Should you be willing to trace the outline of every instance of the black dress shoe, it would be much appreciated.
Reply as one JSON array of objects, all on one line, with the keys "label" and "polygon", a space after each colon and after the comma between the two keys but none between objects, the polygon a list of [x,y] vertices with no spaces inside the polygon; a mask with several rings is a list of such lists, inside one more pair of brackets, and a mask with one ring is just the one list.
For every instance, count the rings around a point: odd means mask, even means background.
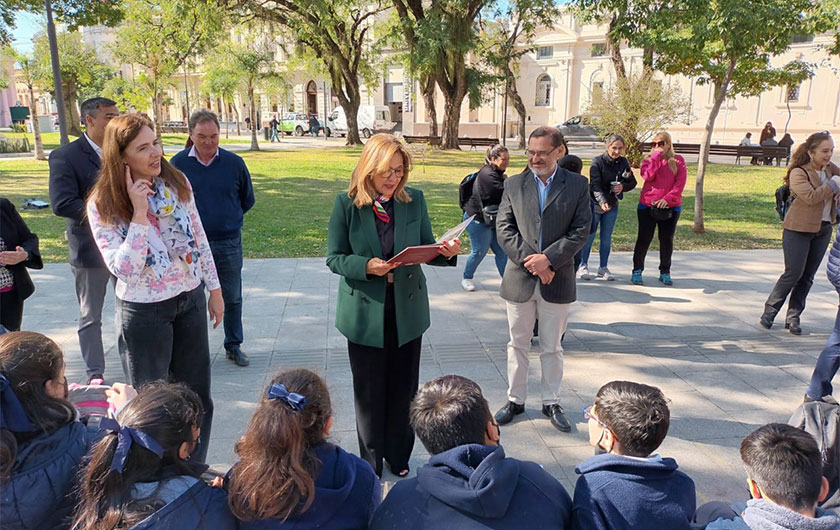
[{"label": "black dress shoe", "polygon": [[760,322],[759,320],[761,326],[767,329],[771,328],[773,324],[773,317],[767,314],[763,314],[760,319]]},{"label": "black dress shoe", "polygon": [[511,422],[515,416],[524,413],[525,409],[524,404],[517,404],[511,401],[510,401],[505,405],[495,414],[494,418],[498,424],[503,425]]},{"label": "black dress shoe", "polygon": [[792,320],[785,323],[785,329],[788,329],[789,332],[794,335],[802,335],[802,330],[798,319],[795,320]]},{"label": "black dress shoe", "polygon": [[227,358],[234,361],[236,365],[243,367],[247,367],[250,363],[248,356],[242,352],[238,346],[235,346],[231,348],[226,348],[226,352]]},{"label": "black dress shoe", "polygon": [[562,432],[571,432],[571,425],[562,408],[559,404],[552,404],[550,405],[543,405],[542,409],[542,413],[549,418],[553,426]]}]

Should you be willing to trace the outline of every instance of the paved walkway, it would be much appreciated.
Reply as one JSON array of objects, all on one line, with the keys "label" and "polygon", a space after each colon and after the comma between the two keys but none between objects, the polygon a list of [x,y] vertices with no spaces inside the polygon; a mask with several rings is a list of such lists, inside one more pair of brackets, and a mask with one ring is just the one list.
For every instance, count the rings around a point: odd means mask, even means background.
[{"label": "paved walkway", "polygon": [[[620,277],[616,282],[578,281],[578,302],[574,307],[565,343],[566,355],[563,404],[574,425],[572,434],[558,433],[540,413],[538,352],[534,350],[526,415],[502,429],[502,440],[508,455],[539,462],[572,492],[576,465],[593,454],[580,408],[591,404],[598,387],[611,380],[624,379],[658,385],[671,401],[672,426],[660,453],[674,457],[697,484],[698,501],[747,498],[738,448],[743,436],[766,422],[786,420],[802,398],[815,360],[833,326],[838,299],[821,268],[808,301],[801,338],[787,334],[778,323],[770,332],[757,325],[765,297],[782,268],[781,251],[676,252],[673,268],[675,286],[663,287],[655,280],[655,252],[645,287],[629,284],[630,254],[613,253],[611,268]],[[307,367],[323,372],[331,388],[335,418],[333,439],[351,451],[357,451],[351,381],[346,343],[333,324],[338,277],[329,273],[322,258],[246,260],[244,272],[245,349],[252,359],[250,367],[238,368],[224,357],[222,329],[211,331],[213,392],[216,408],[209,462],[223,469],[234,461],[233,442],[241,435],[269,377],[282,368]],[[451,372],[479,381],[494,411],[505,402],[507,329],[504,305],[497,294],[500,282],[489,259],[484,260],[476,277],[479,290],[468,294],[459,287],[464,259],[457,269],[427,267],[433,323],[423,342],[421,381]],[[70,381],[81,381],[85,377],[76,337],[77,308],[69,265],[57,263],[33,274],[38,293],[25,304],[24,327],[54,337],[65,349]],[[107,379],[121,380],[121,369],[113,337],[113,299],[106,306]],[[411,463],[413,471],[429,458],[418,441]]]}]

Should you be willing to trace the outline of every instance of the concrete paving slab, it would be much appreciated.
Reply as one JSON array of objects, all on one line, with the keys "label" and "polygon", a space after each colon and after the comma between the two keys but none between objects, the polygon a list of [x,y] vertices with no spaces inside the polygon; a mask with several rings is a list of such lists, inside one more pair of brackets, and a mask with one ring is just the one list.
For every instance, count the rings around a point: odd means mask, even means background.
[{"label": "concrete paving slab", "polygon": [[[696,482],[698,501],[745,499],[744,477],[737,449],[745,435],[766,422],[786,420],[801,401],[815,360],[833,326],[838,297],[820,268],[802,318],[804,334],[796,338],[785,332],[781,320],[769,331],[757,325],[763,302],[781,271],[783,259],[780,250],[740,251],[676,252],[673,265],[674,287],[664,287],[655,280],[656,251],[650,254],[645,286],[630,285],[631,254],[613,252],[610,266],[618,281],[578,281],[578,302],[573,307],[565,341],[565,372],[562,403],[573,425],[573,433],[558,433],[541,413],[539,345],[532,347],[527,412],[502,429],[502,441],[509,456],[537,461],[572,492],[575,466],[593,454],[581,408],[591,403],[599,386],[611,380],[629,379],[659,386],[670,400],[672,423],[668,437],[658,453],[673,457]],[[246,260],[243,273],[245,342],[242,347],[252,358],[251,366],[241,369],[224,357],[222,329],[210,330],[212,389],[216,410],[208,463],[223,470],[236,460],[233,449],[270,378],[281,369],[308,367],[323,373],[331,390],[335,420],[331,439],[352,452],[358,452],[350,368],[344,338],[333,326],[338,277],[328,272],[323,258]],[[491,259],[485,259],[476,273],[477,291],[465,293],[460,286],[463,263],[456,268],[425,267],[429,287],[432,325],[422,345],[420,382],[451,372],[478,380],[494,412],[507,401],[506,344],[509,339],[504,301],[498,295],[500,280]],[[25,303],[24,329],[39,331],[53,337],[65,350],[68,380],[86,381],[76,333],[78,314],[69,265],[53,264],[32,273],[38,292]],[[123,380],[120,358],[114,346],[113,297],[110,290],[103,321],[107,380]],[[412,475],[429,457],[418,440],[411,459]],[[398,480],[385,469],[384,481]]]}]

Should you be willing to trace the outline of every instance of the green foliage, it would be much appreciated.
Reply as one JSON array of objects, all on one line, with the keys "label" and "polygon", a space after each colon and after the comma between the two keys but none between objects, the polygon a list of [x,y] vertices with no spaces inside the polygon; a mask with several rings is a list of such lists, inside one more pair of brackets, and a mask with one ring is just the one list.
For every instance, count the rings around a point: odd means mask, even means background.
[{"label": "green foliage", "polygon": [[672,123],[687,122],[691,114],[691,105],[678,89],[665,86],[650,75],[637,75],[624,79],[619,79],[614,86],[595,97],[584,112],[585,119],[606,136],[610,134],[619,134],[626,139],[627,157],[632,164],[639,164],[644,156],[638,145],[647,141],[657,132],[664,130]]},{"label": "green foliage", "polygon": [[26,129],[25,125],[18,123],[14,123],[16,124],[12,124],[10,128],[12,132],[19,133],[25,133]]},{"label": "green foliage", "polygon": [[[81,26],[93,26],[99,24],[114,26],[122,19],[121,0],[53,0],[51,5],[56,20],[64,23],[69,31],[74,31]],[[15,26],[15,12],[22,11],[41,13],[44,9],[44,2],[40,0],[0,0],[0,44],[8,44],[10,40],[10,32]]]},{"label": "green foliage", "polygon": [[149,110],[152,95],[145,83],[136,82],[133,80],[117,76],[110,79],[104,83],[102,95],[117,102],[118,106],[122,112],[131,111],[145,112]]},{"label": "green foliage", "polygon": [[[0,153],[27,153],[32,151],[32,147],[28,140],[26,137],[20,138],[8,138],[4,135],[0,135]],[[21,125],[20,127],[26,128]]]},{"label": "green foliage", "polygon": [[223,12],[216,1],[210,0],[126,0],[124,4],[125,22],[121,27],[113,49],[115,57],[126,63],[141,65],[144,75],[138,76],[137,81],[147,89],[151,96],[151,104],[156,124],[160,122],[163,89],[168,79],[192,56],[201,54],[215,42],[220,34],[223,22]]},{"label": "green foliage", "polygon": [[[85,99],[85,95],[98,95],[102,90],[106,81],[114,74],[114,70],[99,59],[94,48],[83,41],[81,33],[77,32],[62,32],[57,34],[57,40],[63,87],[74,87],[80,99]],[[44,76],[41,83],[45,90],[54,92],[54,87],[48,38],[43,32],[34,39],[34,50],[35,58],[41,65],[41,71]]]}]

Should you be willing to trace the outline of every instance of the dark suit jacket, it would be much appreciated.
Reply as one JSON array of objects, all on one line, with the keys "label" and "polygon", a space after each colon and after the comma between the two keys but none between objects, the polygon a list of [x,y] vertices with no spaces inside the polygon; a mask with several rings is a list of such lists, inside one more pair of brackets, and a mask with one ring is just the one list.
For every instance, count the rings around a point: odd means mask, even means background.
[{"label": "dark suit jacket", "polygon": [[88,194],[95,182],[101,165],[99,157],[83,135],[76,140],[51,152],[49,159],[50,174],[49,179],[49,191],[52,208],[55,214],[66,218],[66,231],[69,250],[69,261],[72,266],[82,268],[105,268],[105,263],[94,241],[91,229],[85,219],[85,202]]},{"label": "dark suit jacket", "polygon": [[25,249],[29,255],[29,260],[7,267],[12,274],[14,283],[14,291],[20,300],[26,299],[34,292],[35,288],[26,268],[42,269],[43,265],[39,250],[39,241],[37,236],[31,232],[11,202],[5,198],[0,198],[0,236],[5,241],[6,250],[14,251],[18,245]]},{"label": "dark suit jacket", "polygon": [[[346,192],[337,195],[329,224],[326,263],[332,272],[341,275],[336,310],[336,327],[348,340],[361,345],[384,348],[384,314],[386,290],[386,277],[368,276],[365,271],[366,264],[373,257],[383,258],[372,207],[357,208]],[[402,345],[422,335],[430,324],[429,306],[425,277],[419,264],[393,268],[398,345]],[[435,243],[422,190],[405,187],[413,201],[406,203],[394,201],[394,256],[409,246]],[[435,265],[456,265],[457,256],[447,261],[442,255],[428,264]]]},{"label": "dark suit jacket", "polygon": [[[589,188],[586,178],[558,167],[546,198],[544,209],[540,212],[538,191],[533,173],[529,170],[507,179],[497,218],[497,239],[509,260],[504,273],[500,293],[503,299],[519,303],[529,300],[539,283],[542,299],[552,303],[570,303],[576,300],[575,277],[573,257],[583,246],[589,235],[592,214],[590,208]],[[544,285],[524,267],[524,259],[531,254],[540,253],[539,243],[540,226],[542,226],[542,253],[547,256],[555,273],[553,281],[548,285]]]}]

